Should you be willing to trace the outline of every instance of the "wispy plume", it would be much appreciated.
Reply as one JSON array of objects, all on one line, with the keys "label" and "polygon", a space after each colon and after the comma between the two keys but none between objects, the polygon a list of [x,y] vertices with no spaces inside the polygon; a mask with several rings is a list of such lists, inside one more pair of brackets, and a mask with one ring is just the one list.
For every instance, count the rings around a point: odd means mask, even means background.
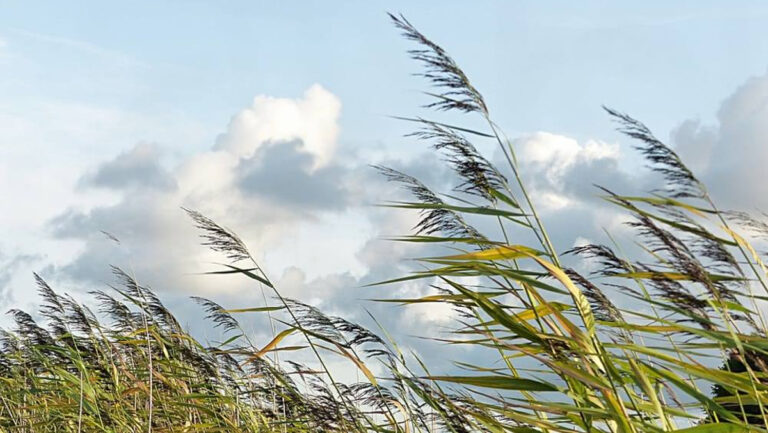
[{"label": "wispy plume", "polygon": [[476,112],[487,113],[487,108],[483,98],[456,63],[442,48],[418,31],[405,17],[389,14],[396,27],[402,30],[404,37],[419,44],[423,48],[410,50],[409,53],[413,59],[422,63],[427,70],[419,74],[427,79],[442,92],[429,94],[438,100],[428,105],[439,110],[457,110],[465,112]]},{"label": "wispy plume", "polygon": [[448,236],[453,236],[462,238],[483,239],[479,232],[465,221],[457,212],[440,207],[446,203],[432,191],[416,178],[391,168],[380,166],[374,166],[387,180],[399,183],[407,190],[421,203],[435,206],[429,209],[422,209],[421,214],[421,219],[414,228],[416,234],[433,234],[438,232]]},{"label": "wispy plume", "polygon": [[657,139],[646,125],[624,113],[607,107],[602,107],[619,125],[618,130],[626,135],[640,141],[634,146],[649,162],[652,170],[662,174],[667,182],[667,187],[674,198],[702,198],[705,193],[701,183],[673,150],[663,142]]},{"label": "wispy plume", "polygon": [[196,227],[202,231],[200,237],[204,240],[203,245],[210,247],[212,250],[223,253],[231,261],[236,262],[251,259],[251,256],[242,240],[235,234],[229,230],[219,225],[209,218],[194,210],[183,208],[184,211],[191,217],[194,222]]}]

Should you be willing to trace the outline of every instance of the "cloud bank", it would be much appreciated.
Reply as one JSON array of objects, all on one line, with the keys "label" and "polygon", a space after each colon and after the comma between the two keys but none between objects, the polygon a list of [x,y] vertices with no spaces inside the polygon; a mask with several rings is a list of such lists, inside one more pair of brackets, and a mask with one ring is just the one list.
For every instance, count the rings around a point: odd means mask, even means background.
[{"label": "cloud bank", "polygon": [[[384,182],[367,164],[385,164],[417,177],[436,191],[448,192],[460,181],[435,153],[427,152],[410,159],[361,161],[356,152],[339,144],[341,101],[319,85],[313,85],[299,98],[254,97],[253,104],[237,113],[209,149],[170,164],[164,146],[144,141],[84,171],[77,184],[79,195],[108,191],[113,199],[89,208],[70,208],[49,221],[48,227],[53,238],[76,242],[80,249],[71,261],[46,268],[47,276],[87,289],[100,288],[112,280],[108,266],[114,264],[129,269],[144,283],[156,289],[184,317],[194,317],[198,310],[181,299],[189,295],[209,296],[222,304],[241,307],[263,302],[246,280],[224,276],[206,277],[198,274],[213,269],[222,258],[199,245],[198,234],[180,208],[196,209],[239,234],[284,294],[353,320],[365,320],[363,304],[395,335],[437,335],[450,325],[455,312],[448,308],[425,305],[405,309],[383,304],[361,303],[368,298],[420,297],[436,292],[426,281],[375,288],[361,288],[367,284],[405,275],[419,265],[406,259],[443,254],[437,247],[384,241],[385,237],[408,233],[418,220],[414,213],[371,206],[389,199],[408,199],[403,190]],[[606,242],[604,229],[619,237],[628,231],[625,215],[603,202],[595,185],[608,186],[619,194],[633,194],[658,187],[658,180],[646,170],[626,169],[639,166],[628,145],[596,139],[579,140],[565,135],[541,131],[522,135],[513,140],[522,174],[558,251],[588,242]],[[734,208],[768,207],[760,169],[767,162],[768,75],[751,79],[721,104],[717,125],[705,125],[694,119],[684,121],[671,133],[671,143],[721,200]],[[1,259],[7,271],[0,275],[0,292],[19,261],[7,256]],[[506,165],[498,152],[493,158],[502,169]],[[495,228],[490,225],[477,227],[492,233]],[[103,230],[121,240],[117,245]]]},{"label": "cloud bank", "polygon": [[[109,190],[119,195],[118,201],[84,210],[68,209],[49,223],[51,232],[56,238],[77,240],[84,243],[84,248],[74,261],[56,270],[75,280],[101,284],[108,278],[109,264],[130,263],[136,273],[151,282],[171,286],[167,289],[202,291],[188,275],[199,270],[199,264],[214,261],[216,257],[196,245],[197,237],[181,207],[194,209],[234,227],[246,239],[259,257],[283,236],[302,222],[317,217],[316,213],[328,210],[343,210],[350,198],[344,187],[348,170],[334,163],[341,103],[335,96],[318,85],[313,85],[301,98],[293,99],[258,96],[251,106],[240,111],[210,150],[193,155],[170,168],[163,162],[163,150],[155,144],[141,143],[92,169],[81,177],[78,187],[85,194],[95,190]],[[101,232],[106,231],[121,241],[117,246]],[[217,290],[227,291],[234,288],[225,284]]]}]

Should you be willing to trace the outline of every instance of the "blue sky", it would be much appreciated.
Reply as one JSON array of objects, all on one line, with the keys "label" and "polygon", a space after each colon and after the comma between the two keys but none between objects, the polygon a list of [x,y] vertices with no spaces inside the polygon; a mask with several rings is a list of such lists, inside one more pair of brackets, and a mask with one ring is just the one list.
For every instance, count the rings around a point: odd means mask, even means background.
[{"label": "blue sky", "polygon": [[681,117],[712,118],[721,99],[748,76],[764,73],[768,44],[764,27],[768,6],[759,2],[682,2],[645,2],[633,5],[604,2],[482,2],[469,6],[464,2],[420,3],[402,2],[135,2],[134,3],[78,2],[78,6],[38,2],[3,2],[2,28],[6,54],[2,88],[7,100],[73,100],[150,113],[176,112],[216,129],[256,94],[297,95],[314,82],[319,82],[355,109],[344,111],[343,126],[348,140],[396,138],[382,116],[400,113],[420,101],[421,83],[408,75],[415,68],[402,53],[407,45],[389,25],[384,11],[402,12],[425,32],[439,39],[478,82],[503,121],[518,130],[556,130],[582,136],[606,130],[599,104],[618,105],[662,130],[670,130]]},{"label": "blue sky", "polygon": [[[620,217],[593,203],[592,182],[612,184],[629,189],[654,186],[626,141],[615,132],[600,104],[624,110],[650,125],[662,139],[669,139],[732,206],[768,206],[768,199],[750,200],[750,193],[727,195],[733,178],[754,185],[753,196],[765,197],[758,174],[768,155],[763,148],[768,100],[768,6],[763,2],[515,2],[192,2],[0,2],[0,195],[7,206],[0,216],[0,308],[32,302],[32,269],[77,291],[105,284],[107,264],[130,265],[168,297],[196,293],[237,300],[242,286],[213,290],[189,275],[214,259],[200,252],[180,205],[194,206],[242,234],[292,295],[304,297],[331,310],[359,315],[359,285],[408,270],[401,261],[421,252],[387,244],[380,238],[408,231],[414,219],[385,212],[372,206],[399,193],[376,178],[367,165],[382,162],[405,168],[435,184],[449,188],[453,178],[423,144],[402,136],[412,127],[388,116],[443,116],[424,110],[426,85],[405,52],[411,47],[390,24],[386,11],[400,13],[450,52],[489,101],[494,118],[518,145],[531,181],[562,248],[600,235],[603,227],[621,232]],[[447,312],[398,313],[404,326],[444,325]],[[112,231],[124,242],[117,250],[98,231]],[[398,294],[425,293],[427,287],[400,287]],[[751,175],[728,171],[741,163],[755,169]],[[575,218],[585,233],[572,234]],[[490,143],[477,144],[494,156]],[[715,155],[727,155],[716,168]]]}]

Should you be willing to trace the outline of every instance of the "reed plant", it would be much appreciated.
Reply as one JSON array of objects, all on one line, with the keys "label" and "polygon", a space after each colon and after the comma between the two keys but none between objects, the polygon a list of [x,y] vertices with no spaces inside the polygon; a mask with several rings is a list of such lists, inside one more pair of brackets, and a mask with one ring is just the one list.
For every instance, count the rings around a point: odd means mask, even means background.
[{"label": "reed plant", "polygon": [[[382,175],[405,188],[413,199],[385,204],[420,214],[415,230],[395,241],[444,245],[445,255],[420,259],[421,270],[377,285],[394,285],[415,279],[439,289],[437,294],[414,299],[383,299],[397,304],[438,303],[456,309],[459,318],[450,336],[433,336],[457,368],[437,372],[381,329],[371,330],[283,295],[238,236],[196,211],[187,210],[207,246],[223,254],[229,262],[211,273],[240,275],[265,293],[265,305],[223,307],[211,300],[196,298],[212,324],[223,331],[227,339],[211,346],[194,339],[154,293],[119,268],[113,270],[119,283],[109,291],[93,291],[93,309],[55,291],[36,275],[42,303],[35,316],[12,309],[15,326],[0,335],[0,432],[197,432],[409,432],[623,433],[768,431],[768,337],[763,308],[768,296],[768,276],[760,249],[768,224],[745,213],[720,210],[700,180],[671,149],[640,122],[616,109],[604,109],[663,183],[652,194],[627,196],[605,184],[597,190],[605,201],[628,215],[634,235],[632,254],[624,254],[618,241],[557,251],[535,206],[537,196],[526,188],[512,142],[502,133],[481,93],[448,54],[401,16],[391,16],[393,23],[416,47],[408,53],[422,66],[421,74],[432,86],[430,108],[473,116],[472,128],[427,118],[406,118],[417,126],[413,135],[434,147],[461,180],[453,192],[439,194],[408,173],[377,165]],[[237,319],[245,314],[263,314],[272,332],[269,341],[255,341]],[[333,366],[343,361],[359,372],[360,382],[341,381]],[[505,164],[498,166],[476,149],[478,144],[497,146]],[[598,265],[587,275],[565,265],[582,258]],[[468,346],[475,355],[467,360],[456,346]]]}]

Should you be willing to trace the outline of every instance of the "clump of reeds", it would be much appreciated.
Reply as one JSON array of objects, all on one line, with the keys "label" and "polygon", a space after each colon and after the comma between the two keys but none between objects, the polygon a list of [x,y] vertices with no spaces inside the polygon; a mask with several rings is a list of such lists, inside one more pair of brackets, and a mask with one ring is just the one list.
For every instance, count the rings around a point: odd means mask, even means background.
[{"label": "clump of reeds", "polygon": [[[274,301],[267,305],[227,310],[210,300],[197,299],[213,324],[225,332],[226,341],[208,348],[190,335],[150,290],[116,267],[119,283],[111,293],[94,292],[98,313],[53,290],[38,276],[41,297],[40,322],[25,312],[12,310],[16,328],[3,332],[0,353],[0,425],[2,431],[39,432],[89,431],[408,432],[623,433],[768,431],[768,339],[763,307],[768,287],[763,256],[753,244],[768,231],[764,223],[744,213],[721,211],[682,160],[642,123],[616,110],[605,109],[665,183],[646,196],[625,196],[602,186],[605,200],[630,214],[642,255],[624,256],[616,245],[589,244],[567,251],[556,251],[520,174],[512,145],[494,122],[482,95],[450,56],[401,17],[391,16],[396,26],[419,47],[410,54],[425,67],[423,75],[435,86],[429,107],[480,116],[485,131],[419,118],[416,134],[444,155],[461,180],[453,195],[439,195],[413,176],[378,166],[385,178],[402,184],[415,199],[390,206],[418,210],[422,216],[413,232],[399,241],[441,243],[463,252],[423,260],[427,269],[381,284],[418,279],[441,289],[439,294],[417,299],[393,299],[399,303],[446,303],[462,312],[452,338],[441,338],[463,374],[434,372],[418,358],[411,362],[394,340],[338,317],[329,317],[310,305],[283,297],[237,236],[199,213],[188,211],[207,245],[231,260],[218,273],[240,274]],[[272,330],[271,341],[256,342],[240,327],[236,314],[266,314]],[[336,356],[360,371],[361,383],[338,382],[327,361]],[[500,147],[508,166],[501,170],[476,150],[476,140],[490,140]],[[599,264],[597,270],[587,276],[563,265],[563,255],[587,258]],[[501,236],[481,232],[469,222],[490,217]],[[466,345],[476,349],[475,363],[462,360],[451,345]],[[533,246],[516,243],[515,239],[535,239]]]}]

